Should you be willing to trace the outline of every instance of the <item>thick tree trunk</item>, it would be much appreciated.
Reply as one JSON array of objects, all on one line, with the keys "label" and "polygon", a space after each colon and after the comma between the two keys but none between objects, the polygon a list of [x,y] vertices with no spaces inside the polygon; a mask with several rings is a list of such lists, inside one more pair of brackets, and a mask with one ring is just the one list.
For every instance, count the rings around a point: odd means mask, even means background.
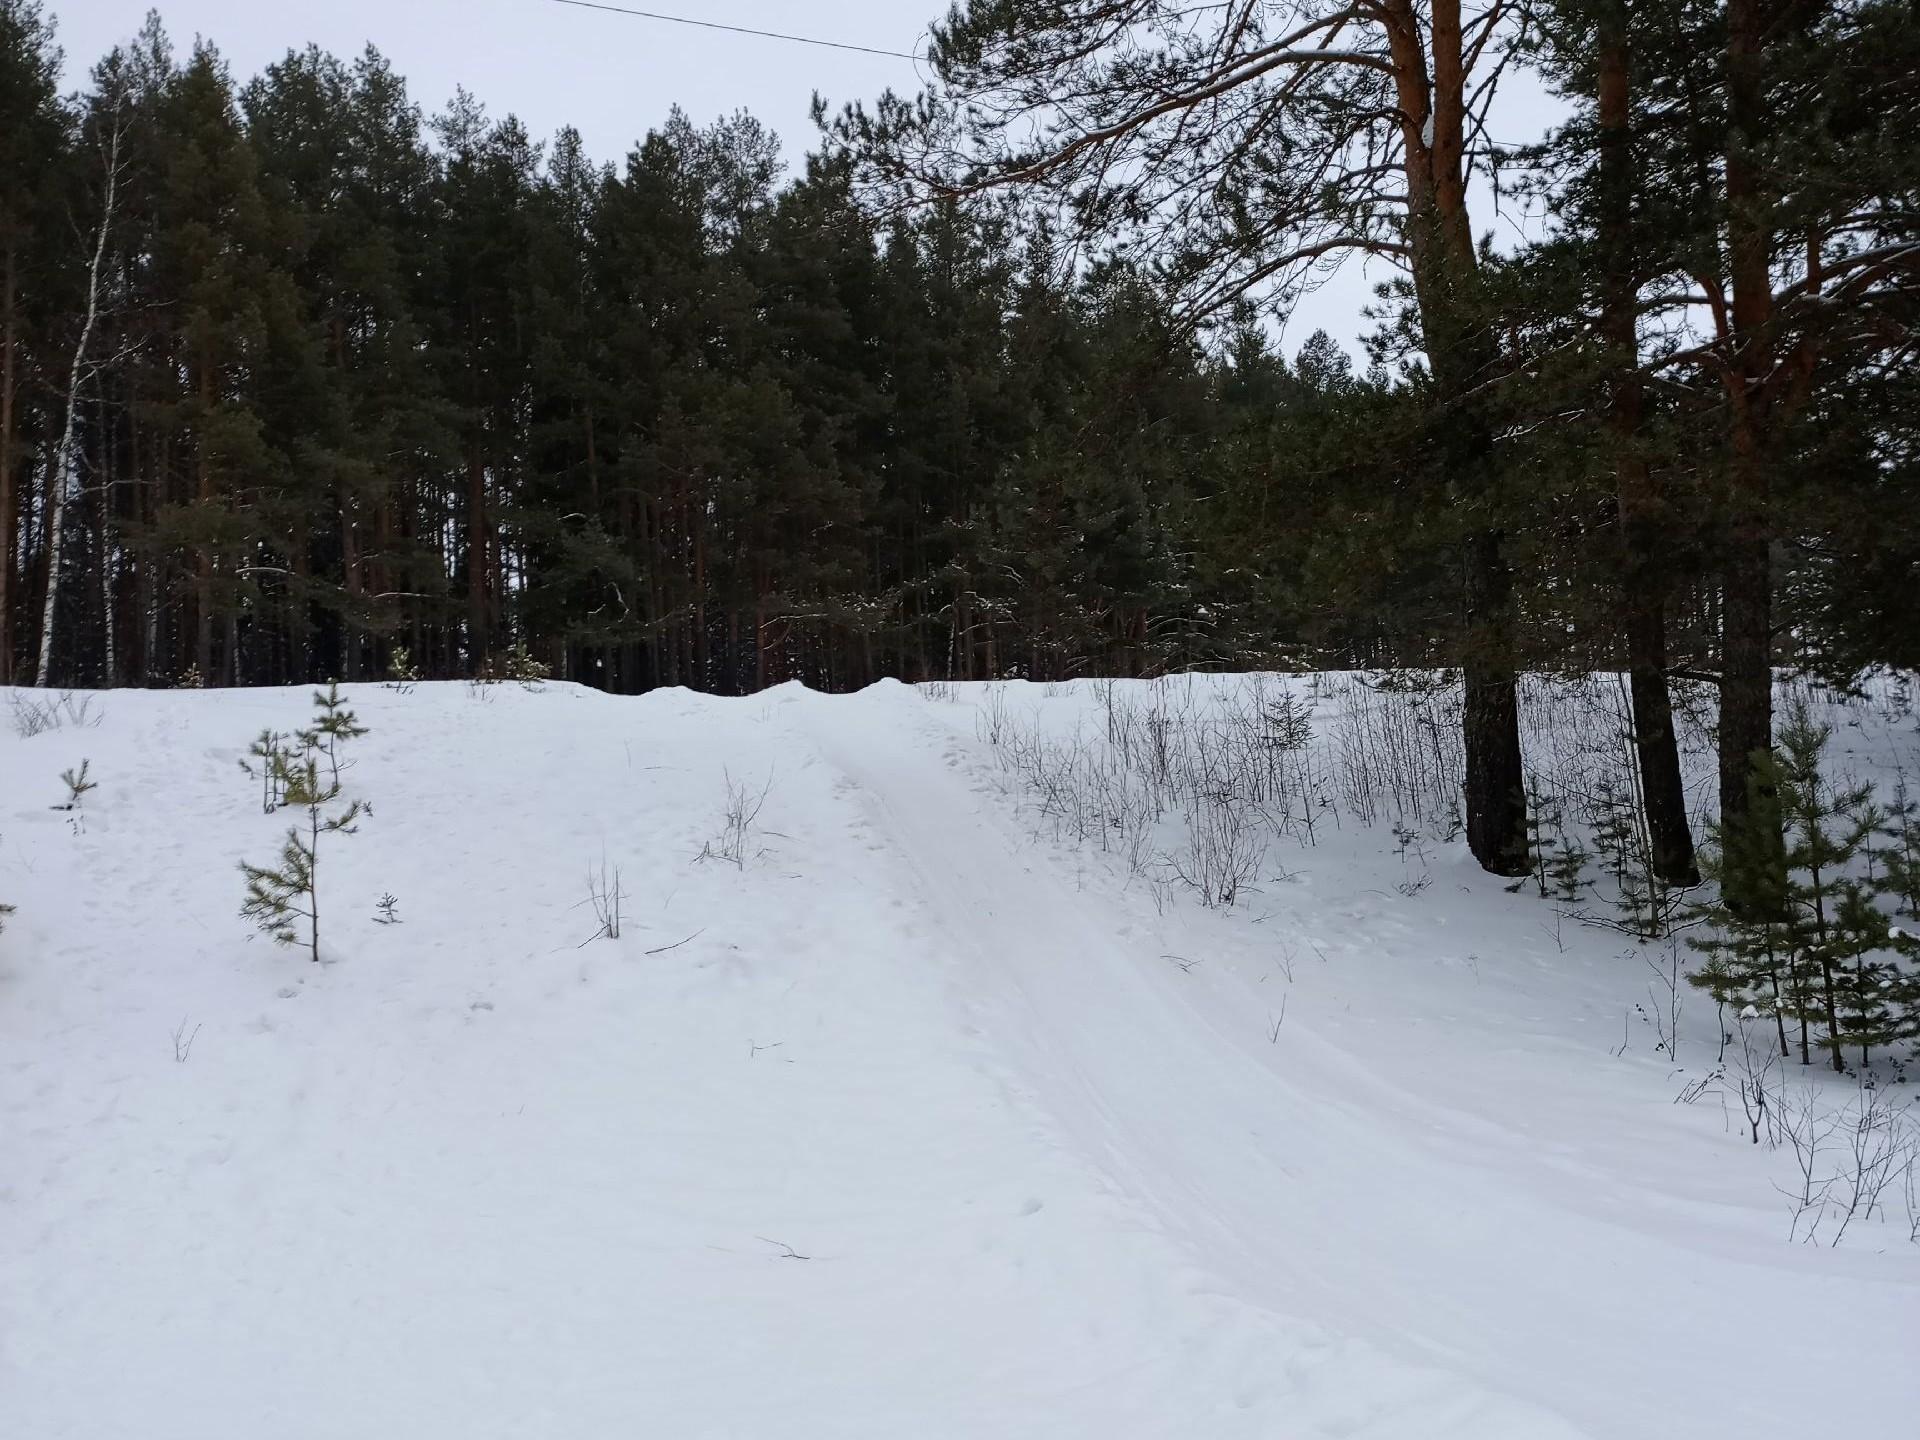
[{"label": "thick tree trunk", "polygon": [[1466,835],[1470,850],[1485,870],[1501,875],[1525,875],[1530,869],[1523,762],[1519,736],[1516,680],[1507,620],[1510,609],[1511,574],[1502,553],[1503,537],[1496,531],[1483,528],[1469,538],[1466,564],[1467,647],[1463,663]]},{"label": "thick tree trunk", "polygon": [[1736,523],[1722,545],[1722,670],[1719,727],[1719,787],[1723,821],[1745,817],[1757,757],[1772,746],[1771,593],[1770,544],[1764,528]]},{"label": "thick tree trunk", "polygon": [[1729,0],[1727,65],[1729,112],[1726,178],[1733,357],[1729,376],[1731,441],[1727,524],[1722,563],[1722,669],[1719,753],[1720,798],[1723,821],[1746,815],[1755,756],[1772,744],[1770,457],[1763,390],[1772,362],[1771,207],[1753,151],[1765,134],[1764,55],[1767,9],[1757,0]]},{"label": "thick tree trunk", "polygon": [[1385,6],[1403,129],[1412,273],[1425,342],[1436,383],[1441,460],[1448,489],[1475,514],[1463,539],[1465,630],[1463,649],[1466,835],[1470,849],[1483,868],[1500,875],[1524,875],[1530,867],[1511,609],[1511,572],[1497,515],[1490,432],[1474,394],[1493,370],[1493,341],[1479,313],[1479,279],[1465,192],[1466,71],[1459,0],[1436,0],[1430,10],[1431,70],[1421,40],[1422,24],[1410,0],[1388,0]]},{"label": "thick tree trunk", "polygon": [[1696,884],[1700,878],[1686,808],[1684,784],[1678,754],[1666,668],[1667,658],[1664,616],[1660,605],[1642,606],[1629,602],[1625,625],[1634,744],[1641,781],[1654,874],[1667,884],[1681,887]]},{"label": "thick tree trunk", "polygon": [[1597,73],[1603,278],[1602,337],[1609,349],[1609,423],[1616,465],[1616,494],[1622,546],[1623,625],[1632,715],[1632,731],[1655,874],[1671,885],[1693,885],[1699,878],[1689,825],[1667,678],[1666,603],[1668,585],[1661,528],[1662,495],[1641,446],[1645,396],[1638,375],[1637,305],[1638,272],[1633,224],[1634,175],[1631,148],[1631,65],[1628,45],[1626,0],[1610,0],[1601,11]]}]

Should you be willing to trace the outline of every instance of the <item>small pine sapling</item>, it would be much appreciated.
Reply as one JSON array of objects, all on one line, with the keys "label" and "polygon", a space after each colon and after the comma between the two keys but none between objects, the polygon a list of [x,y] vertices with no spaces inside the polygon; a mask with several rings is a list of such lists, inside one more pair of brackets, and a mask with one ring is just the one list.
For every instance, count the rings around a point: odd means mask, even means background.
[{"label": "small pine sapling", "polygon": [[[1529,780],[1527,818],[1530,852],[1533,858],[1532,878],[1540,898],[1557,900],[1569,906],[1577,902],[1584,884],[1584,873],[1591,856],[1566,830],[1563,803],[1558,796],[1548,794]],[[1525,882],[1521,881],[1508,888],[1518,890]]]},{"label": "small pine sapling", "polygon": [[1787,864],[1789,908],[1796,946],[1818,978],[1818,1020],[1823,1023],[1832,1068],[1844,1073],[1844,1004],[1856,952],[1884,941],[1886,928],[1882,919],[1875,938],[1863,917],[1871,908],[1861,890],[1872,885],[1854,873],[1866,858],[1868,844],[1884,823],[1866,784],[1835,789],[1821,772],[1831,728],[1813,721],[1803,704],[1794,706],[1780,732],[1780,806]]},{"label": "small pine sapling", "polygon": [[1885,1049],[1916,1033],[1909,1027],[1920,1017],[1911,1010],[1897,951],[1897,940],[1877,902],[1883,880],[1871,864],[1866,878],[1847,876],[1840,883],[1832,921],[1839,994],[1837,1008],[1848,1044],[1858,1049],[1860,1065],[1867,1066],[1875,1049]]},{"label": "small pine sapling", "polygon": [[243,759],[238,763],[243,771],[260,782],[262,811],[270,815],[284,803],[283,782],[286,771],[285,761],[290,757],[290,736],[268,728],[261,731],[249,748],[249,759]]},{"label": "small pine sapling", "polygon": [[1877,902],[1890,883],[1870,842],[1888,826],[1867,785],[1834,786],[1823,773],[1822,762],[1832,729],[1813,721],[1803,704],[1790,710],[1773,753],[1758,756],[1745,819],[1715,832],[1707,867],[1721,894],[1696,912],[1713,933],[1691,943],[1709,959],[1692,981],[1723,1003],[1773,1013],[1783,1054],[1788,1053],[1787,1024],[1796,1025],[1801,1063],[1810,1065],[1816,1027],[1833,1069],[1845,1072],[1845,1047],[1856,1044],[1864,1064],[1874,1049],[1909,1035],[1916,1019],[1908,999],[1912,984],[1898,963],[1899,940]]},{"label": "small pine sapling", "polygon": [[330,681],[326,692],[315,691],[312,698],[316,709],[315,723],[309,729],[299,732],[299,738],[307,748],[324,754],[328,763],[333,784],[338,787],[342,766],[340,750],[346,744],[369,733],[368,729],[359,723],[355,712],[347,706],[345,699],[340,693],[337,681]]},{"label": "small pine sapling", "polygon": [[502,669],[503,677],[521,685],[523,689],[537,690],[550,674],[550,667],[530,654],[524,640],[518,640],[506,656]]},{"label": "small pine sapling", "polygon": [[1907,778],[1902,772],[1897,778],[1891,803],[1887,808],[1881,835],[1887,843],[1875,848],[1874,855],[1882,871],[1882,890],[1913,923],[1913,929],[1920,929],[1920,804],[1911,795]]},{"label": "small pine sapling", "polygon": [[471,686],[478,691],[506,682],[513,682],[528,690],[538,690],[550,674],[550,667],[532,655],[523,640],[518,640],[503,657],[487,656],[472,681]]},{"label": "small pine sapling", "polygon": [[248,886],[240,914],[282,945],[298,944],[303,921],[311,960],[320,959],[320,914],[318,872],[322,837],[356,832],[357,821],[367,810],[359,799],[328,815],[327,809],[342,793],[338,781],[322,782],[317,758],[310,751],[296,762],[281,757],[283,804],[306,811],[305,824],[289,827],[277,864],[256,866],[243,861],[240,867]]},{"label": "small pine sapling", "polygon": [[1799,1017],[1802,1062],[1810,1062],[1803,982],[1788,926],[1788,886],[1778,798],[1778,763],[1771,754],[1759,756],[1749,783],[1748,805],[1742,819],[1713,827],[1702,855],[1702,870],[1714,888],[1689,910],[1689,919],[1701,925],[1701,933],[1688,936],[1688,945],[1705,958],[1702,967],[1687,979],[1733,1012],[1772,1016],[1781,1056],[1790,1054],[1787,1017]]},{"label": "small pine sapling", "polygon": [[1593,801],[1592,833],[1594,848],[1615,884],[1616,928],[1645,939],[1661,939],[1668,935],[1681,908],[1680,897],[1666,885],[1655,869],[1644,812],[1630,786],[1624,786],[1610,774],[1603,774]]},{"label": "small pine sapling", "polygon": [[397,912],[398,899],[390,892],[386,892],[375,902],[378,913],[374,918],[374,923],[385,926],[403,923]]},{"label": "small pine sapling", "polygon": [[1897,909],[1898,917],[1886,925],[1887,944],[1893,955],[1881,985],[1887,1003],[1898,1016],[1893,1039],[1920,1039],[1920,805],[1911,798],[1904,772],[1898,779],[1881,835],[1889,842],[1873,851],[1880,873],[1880,891]]},{"label": "small pine sapling", "polygon": [[410,648],[396,645],[391,652],[388,665],[385,687],[393,690],[402,695],[411,693],[421,678],[419,670],[412,662]]},{"label": "small pine sapling", "polygon": [[84,758],[77,770],[70,768],[62,772],[60,777],[68,790],[68,799],[57,808],[66,811],[75,811],[82,807],[85,795],[98,785],[89,778],[90,761]]}]

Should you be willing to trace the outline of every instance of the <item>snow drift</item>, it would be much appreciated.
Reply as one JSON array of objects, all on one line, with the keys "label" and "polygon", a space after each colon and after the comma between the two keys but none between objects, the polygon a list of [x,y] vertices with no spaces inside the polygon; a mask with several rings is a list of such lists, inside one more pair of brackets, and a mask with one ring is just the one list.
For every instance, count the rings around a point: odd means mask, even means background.
[{"label": "snow drift", "polygon": [[[622,700],[571,687],[348,687],[366,725],[342,781],[373,813],[325,852],[323,965],[248,932],[237,862],[270,853],[284,829],[237,766],[257,732],[305,722],[307,691],[112,693],[42,734],[0,733],[0,899],[19,906],[0,939],[0,1406],[11,1437],[848,1437],[1607,1437],[1904,1433],[1919,1403],[1920,1250],[1892,1210],[1833,1247],[1788,1243],[1781,1156],[1750,1144],[1715,1102],[1674,1103],[1715,1058],[1712,1006],[1691,996],[1675,1053],[1654,1050],[1645,959],[1626,937],[1572,923],[1482,873],[1435,826],[1364,823],[1334,801],[1311,841],[1272,840],[1227,906],[1143,873],[1110,835],[1067,834],[1004,759],[1005,735],[1095,736],[1121,687],[1010,685],[821,696],[793,687],[730,701],[675,690]],[[729,781],[766,796],[735,863],[715,857]],[[588,880],[605,869],[625,890],[622,935],[598,939]],[[58,773],[86,758],[99,788],[67,812]],[[1240,680],[1174,681],[1203,709]],[[1850,731],[1864,765],[1896,741]]]}]

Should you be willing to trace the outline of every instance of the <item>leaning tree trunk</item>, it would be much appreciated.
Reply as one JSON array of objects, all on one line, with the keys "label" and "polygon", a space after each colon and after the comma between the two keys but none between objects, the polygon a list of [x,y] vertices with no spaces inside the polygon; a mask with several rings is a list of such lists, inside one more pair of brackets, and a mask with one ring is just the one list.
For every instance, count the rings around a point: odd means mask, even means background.
[{"label": "leaning tree trunk", "polygon": [[1637,308],[1638,278],[1633,220],[1634,175],[1631,148],[1631,72],[1624,0],[1609,0],[1600,15],[1597,79],[1603,290],[1601,332],[1608,351],[1608,422],[1615,458],[1617,503],[1624,556],[1621,568],[1623,626],[1635,747],[1654,874],[1671,885],[1692,885],[1699,877],[1689,825],[1667,674],[1666,600],[1669,590],[1662,526],[1662,494],[1642,449],[1644,394],[1638,374]]}]

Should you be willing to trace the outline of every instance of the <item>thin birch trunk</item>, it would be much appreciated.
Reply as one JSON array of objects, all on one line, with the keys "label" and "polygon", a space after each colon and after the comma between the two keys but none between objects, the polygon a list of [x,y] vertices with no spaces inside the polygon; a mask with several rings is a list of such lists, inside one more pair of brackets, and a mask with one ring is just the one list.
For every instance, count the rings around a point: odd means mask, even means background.
[{"label": "thin birch trunk", "polygon": [[56,626],[66,504],[72,491],[75,460],[74,432],[87,351],[98,319],[100,280],[116,199],[123,123],[121,111],[123,97],[116,97],[107,153],[104,203],[89,271],[85,320],[73,353],[67,389],[65,419],[53,460],[51,479],[47,578],[35,686],[45,688],[49,683]]}]

